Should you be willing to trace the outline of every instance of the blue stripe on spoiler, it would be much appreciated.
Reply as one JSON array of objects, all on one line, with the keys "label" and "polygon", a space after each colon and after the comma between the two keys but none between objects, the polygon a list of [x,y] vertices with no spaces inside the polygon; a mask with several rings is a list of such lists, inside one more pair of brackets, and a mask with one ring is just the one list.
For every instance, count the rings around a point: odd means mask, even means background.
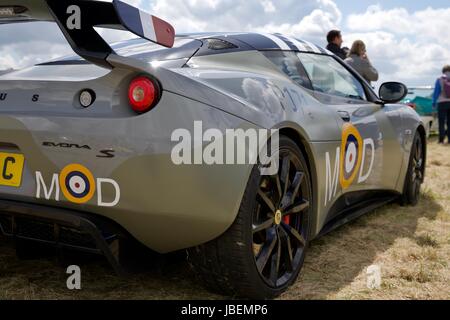
[{"label": "blue stripe on spoiler", "polygon": [[143,35],[143,29],[140,17],[140,10],[120,1],[116,1],[118,2],[115,2],[115,7],[118,14],[123,21],[127,23],[127,28],[134,33],[136,33],[139,35]]},{"label": "blue stripe on spoiler", "polygon": [[163,20],[156,17],[144,11],[138,9],[126,3],[119,0],[112,0],[119,19],[122,25],[130,31],[141,37],[161,45],[168,47],[173,47],[175,36],[175,31],[172,25]]}]

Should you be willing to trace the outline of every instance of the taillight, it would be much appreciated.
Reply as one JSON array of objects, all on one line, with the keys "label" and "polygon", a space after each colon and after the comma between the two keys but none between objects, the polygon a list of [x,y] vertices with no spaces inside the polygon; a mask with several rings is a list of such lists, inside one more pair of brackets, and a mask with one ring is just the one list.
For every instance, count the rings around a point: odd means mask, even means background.
[{"label": "taillight", "polygon": [[407,103],[408,106],[415,110],[417,109],[417,107],[415,103]]},{"label": "taillight", "polygon": [[153,81],[146,77],[140,76],[142,77],[135,78],[130,84],[128,94],[129,101],[130,105],[135,112],[140,113],[144,113],[150,110],[156,103],[159,95],[157,85]]}]

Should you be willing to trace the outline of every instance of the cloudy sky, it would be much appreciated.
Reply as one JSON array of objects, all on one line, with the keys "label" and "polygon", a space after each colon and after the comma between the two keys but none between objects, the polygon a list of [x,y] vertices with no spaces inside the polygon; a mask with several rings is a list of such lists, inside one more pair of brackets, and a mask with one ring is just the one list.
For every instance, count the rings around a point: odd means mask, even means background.
[{"label": "cloudy sky", "polygon": [[[178,33],[198,31],[251,31],[280,32],[309,40],[321,46],[326,46],[325,36],[328,30],[335,28],[341,29],[344,34],[345,45],[350,47],[353,40],[360,39],[366,42],[370,58],[381,74],[380,82],[390,80],[402,81],[410,85],[429,85],[433,84],[444,64],[450,64],[450,43],[448,34],[450,19],[450,0],[391,0],[387,1],[365,0],[352,1],[344,0],[161,0],[126,0],[171,22],[175,27]],[[0,26],[0,69],[11,67],[20,68],[71,53],[70,48],[55,25],[43,22]],[[109,41],[120,40],[129,36],[128,34],[108,32],[106,36]]]}]

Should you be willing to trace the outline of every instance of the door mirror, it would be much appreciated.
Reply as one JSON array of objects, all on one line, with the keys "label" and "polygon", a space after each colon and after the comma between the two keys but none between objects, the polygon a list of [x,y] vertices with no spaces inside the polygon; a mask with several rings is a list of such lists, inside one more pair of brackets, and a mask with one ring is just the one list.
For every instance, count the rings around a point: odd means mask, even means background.
[{"label": "door mirror", "polygon": [[405,98],[408,93],[408,89],[404,84],[397,82],[387,82],[382,84],[379,90],[379,97],[383,102],[388,103],[396,103],[400,101]]}]

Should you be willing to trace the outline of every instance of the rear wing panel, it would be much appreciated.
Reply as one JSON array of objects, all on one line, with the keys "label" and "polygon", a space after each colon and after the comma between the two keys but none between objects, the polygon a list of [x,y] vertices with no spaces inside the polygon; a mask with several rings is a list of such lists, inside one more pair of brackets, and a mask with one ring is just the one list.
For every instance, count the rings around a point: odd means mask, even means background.
[{"label": "rear wing panel", "polygon": [[56,22],[74,51],[83,58],[95,64],[108,68],[113,68],[107,61],[108,56],[115,53],[113,50],[95,30],[94,27],[110,28],[129,31],[140,37],[169,48],[173,46],[175,38],[175,30],[170,24],[160,19],[119,0],[115,0],[111,3],[91,0],[0,0],[0,24],[33,21],[52,21]]}]

